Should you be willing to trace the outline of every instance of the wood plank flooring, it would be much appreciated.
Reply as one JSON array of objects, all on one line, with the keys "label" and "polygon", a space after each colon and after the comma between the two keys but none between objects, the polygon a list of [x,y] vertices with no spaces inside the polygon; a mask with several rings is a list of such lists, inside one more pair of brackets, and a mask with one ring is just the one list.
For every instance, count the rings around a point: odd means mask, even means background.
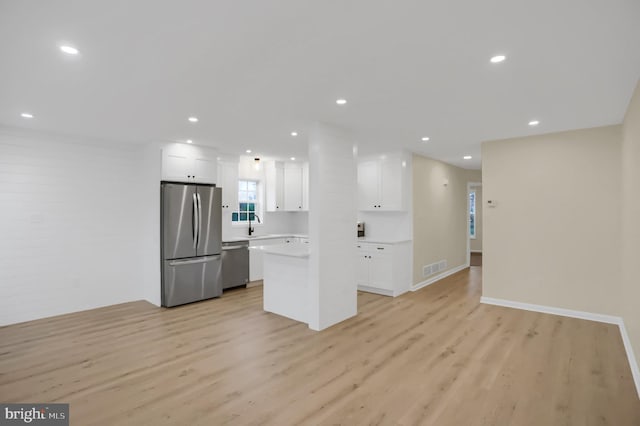
[{"label": "wood plank flooring", "polygon": [[246,425],[340,424],[467,425],[640,425],[640,406],[617,326],[480,304],[481,268],[472,267],[422,290],[393,299],[360,292],[358,316],[317,334],[304,325],[262,311],[262,287],[231,291],[218,299],[167,310],[136,302],[0,328],[0,402],[70,402],[71,425]]}]

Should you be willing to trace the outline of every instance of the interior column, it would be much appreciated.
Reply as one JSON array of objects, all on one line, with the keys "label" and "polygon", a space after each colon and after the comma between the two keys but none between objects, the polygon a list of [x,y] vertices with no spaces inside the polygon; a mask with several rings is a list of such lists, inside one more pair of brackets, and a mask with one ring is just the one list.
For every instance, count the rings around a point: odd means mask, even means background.
[{"label": "interior column", "polygon": [[309,137],[309,235],[310,243],[309,274],[309,327],[314,330],[322,330],[357,314],[357,295],[355,251],[357,212],[357,172],[355,156],[355,145],[352,135],[346,130],[335,126],[318,123],[312,127]]}]

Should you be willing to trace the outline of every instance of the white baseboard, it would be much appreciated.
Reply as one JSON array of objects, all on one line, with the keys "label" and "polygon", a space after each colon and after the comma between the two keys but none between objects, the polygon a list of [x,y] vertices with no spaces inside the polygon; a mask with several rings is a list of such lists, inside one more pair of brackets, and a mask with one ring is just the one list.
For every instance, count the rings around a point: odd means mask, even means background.
[{"label": "white baseboard", "polygon": [[360,292],[361,291],[378,294],[381,295],[394,297],[394,293],[393,290],[380,289],[380,288],[358,285],[357,288]]},{"label": "white baseboard", "polygon": [[412,286],[411,291],[416,291],[423,288],[428,286],[440,280],[460,271],[468,267],[468,264],[464,264],[444,272],[426,280],[416,284]]},{"label": "white baseboard", "polygon": [[628,334],[622,317],[606,315],[581,311],[567,309],[519,302],[482,296],[480,300],[481,303],[524,310],[581,319],[599,322],[618,325],[636,389],[640,400],[640,369],[634,354]]},{"label": "white baseboard", "polygon": [[537,312],[563,316],[600,322],[619,325],[622,319],[619,317],[580,311],[566,309],[541,305],[530,304],[502,299],[491,298],[482,296],[480,300],[482,303],[531,311]]},{"label": "white baseboard", "polygon": [[632,373],[639,399],[640,399],[640,370],[639,365],[635,357],[634,353],[629,336],[628,336],[624,322],[622,318],[619,326],[622,337],[623,342],[625,349]]}]

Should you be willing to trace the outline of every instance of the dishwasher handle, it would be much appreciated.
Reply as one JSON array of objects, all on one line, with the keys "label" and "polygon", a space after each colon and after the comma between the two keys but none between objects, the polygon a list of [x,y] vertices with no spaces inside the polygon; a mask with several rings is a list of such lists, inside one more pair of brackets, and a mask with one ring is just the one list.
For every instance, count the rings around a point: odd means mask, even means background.
[{"label": "dishwasher handle", "polygon": [[244,249],[244,248],[248,249],[248,246],[246,245],[234,245],[232,246],[222,246],[222,250],[224,251],[231,250],[240,249]]}]

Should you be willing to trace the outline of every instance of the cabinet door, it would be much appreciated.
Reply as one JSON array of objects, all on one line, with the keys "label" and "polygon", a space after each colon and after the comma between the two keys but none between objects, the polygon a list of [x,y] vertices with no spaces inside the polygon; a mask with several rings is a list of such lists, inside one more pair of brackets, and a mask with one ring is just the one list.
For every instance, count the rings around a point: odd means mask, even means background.
[{"label": "cabinet door", "polygon": [[282,162],[268,162],[265,166],[265,175],[266,179],[265,183],[266,191],[266,210],[270,212],[280,211],[284,211],[284,167]]},{"label": "cabinet door", "polygon": [[183,182],[212,183],[216,183],[217,177],[217,169],[216,150],[209,148],[199,147],[183,144],[173,143],[175,144],[167,144],[162,150],[162,176],[163,180]]},{"label": "cabinet door", "polygon": [[370,275],[369,271],[370,265],[369,253],[365,250],[357,249],[357,257],[356,261],[357,266],[356,275],[357,285],[366,286],[370,286]]},{"label": "cabinet door", "polygon": [[223,211],[233,211],[238,209],[238,183],[239,167],[238,163],[230,162],[220,162],[218,165],[218,179],[217,186],[222,187],[222,207]]},{"label": "cabinet door", "polygon": [[376,247],[375,252],[371,252],[370,267],[370,286],[377,288],[393,291],[394,287],[393,278],[393,265],[391,253],[384,253]]},{"label": "cabinet door", "polygon": [[379,210],[384,210],[391,211],[404,209],[403,202],[403,187],[402,183],[403,173],[402,160],[399,158],[391,157],[380,161],[380,187]]},{"label": "cabinet door", "polygon": [[302,170],[302,211],[309,211],[309,168],[308,163],[304,163]]},{"label": "cabinet door", "polygon": [[275,174],[275,211],[284,211],[284,167],[280,165],[280,166],[276,165]]},{"label": "cabinet door", "polygon": [[284,210],[289,211],[302,211],[302,168],[295,166],[289,166],[284,168]]},{"label": "cabinet door", "polygon": [[217,180],[217,161],[215,157],[211,157],[205,154],[199,153],[193,157],[193,168],[192,172],[194,177],[194,181],[198,183],[204,183],[215,184]]},{"label": "cabinet door", "polygon": [[263,252],[260,250],[249,250],[249,281],[263,280]]},{"label": "cabinet door", "polygon": [[359,210],[379,210],[378,206],[379,204],[379,165],[377,160],[359,162],[357,172],[358,194],[358,206]]},{"label": "cabinet door", "polygon": [[187,177],[191,175],[190,169],[192,164],[192,160],[186,152],[172,152],[167,150],[163,150],[162,163],[162,179],[168,181],[187,182],[191,179]]}]

